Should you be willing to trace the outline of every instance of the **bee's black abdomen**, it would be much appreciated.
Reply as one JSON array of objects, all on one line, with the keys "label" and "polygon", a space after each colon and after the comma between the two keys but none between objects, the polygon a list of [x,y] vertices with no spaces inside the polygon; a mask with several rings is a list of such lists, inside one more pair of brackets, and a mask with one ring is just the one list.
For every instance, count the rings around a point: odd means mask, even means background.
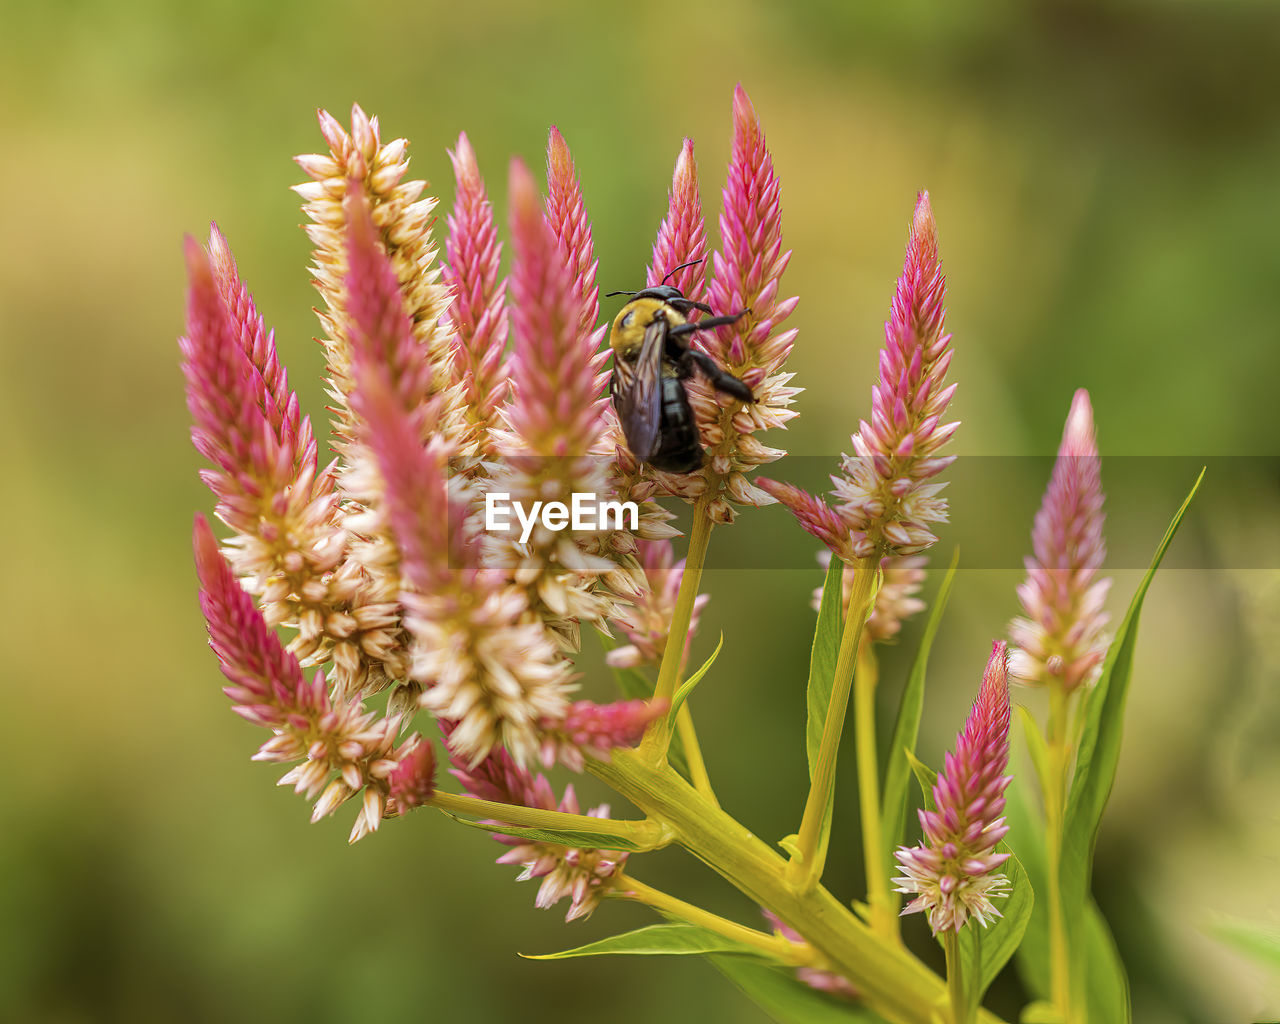
[{"label": "bee's black abdomen", "polygon": [[700,468],[705,460],[694,415],[682,382],[678,377],[663,377],[659,434],[661,441],[658,451],[647,461],[659,470],[675,473],[690,473]]}]

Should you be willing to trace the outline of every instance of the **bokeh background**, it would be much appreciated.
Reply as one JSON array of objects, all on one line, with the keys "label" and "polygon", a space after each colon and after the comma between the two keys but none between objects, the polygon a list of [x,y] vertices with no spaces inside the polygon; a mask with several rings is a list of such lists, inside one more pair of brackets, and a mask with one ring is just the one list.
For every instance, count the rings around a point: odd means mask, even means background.
[{"label": "bokeh background", "polygon": [[[867,408],[879,339],[917,188],[931,189],[948,274],[962,455],[1000,456],[1002,485],[977,489],[967,511],[1020,553],[1074,387],[1091,388],[1105,455],[1219,457],[1146,607],[1119,778],[1099,844],[1096,889],[1128,964],[1139,1022],[1269,1020],[1280,1012],[1278,983],[1209,935],[1218,914],[1275,922],[1280,891],[1277,748],[1280,591],[1276,441],[1280,12],[1273,4],[1220,0],[854,5],[836,1],[537,5],[495,2],[41,3],[0,2],[0,81],[5,124],[0,175],[0,536],[4,536],[0,673],[0,1019],[15,1021],[669,1020],[762,1022],[765,1016],[705,964],[669,959],[529,963],[514,954],[560,949],[648,920],[635,908],[610,905],[572,929],[543,911],[485,838],[424,811],[349,849],[345,816],[311,827],[305,806],[248,757],[262,737],[228,712],[197,609],[188,545],[192,512],[211,505],[196,478],[175,345],[184,303],[180,238],[220,222],[314,417],[322,421],[321,367],[291,155],[318,150],[317,106],[345,118],[353,100],[380,116],[386,137],[410,137],[416,172],[452,201],[447,148],[467,129],[501,210],[510,154],[540,166],[547,127],[557,123],[575,151],[607,289],[640,281],[682,136],[697,139],[706,208],[714,213],[728,153],[732,87],[743,81],[764,122],[781,180],[799,339],[791,365],[806,390],[787,443],[795,453],[833,459]],[[782,544],[781,566],[714,570],[700,653],[723,628],[727,649],[696,700],[704,742],[724,802],[767,840],[794,831],[804,794],[803,685],[817,573],[807,540],[774,508],[746,516],[716,557]],[[935,652],[921,749],[937,760],[960,726],[988,648],[1015,609],[1016,559],[966,560]],[[1104,467],[1116,525],[1113,610],[1118,615],[1198,463],[1117,458]],[[666,852],[644,876],[737,913],[750,913],[699,866]],[[829,881],[846,899],[860,895],[848,786]],[[916,622],[884,662],[886,713],[920,633]],[[1019,982],[1006,974],[995,1007],[1015,1013]]]}]

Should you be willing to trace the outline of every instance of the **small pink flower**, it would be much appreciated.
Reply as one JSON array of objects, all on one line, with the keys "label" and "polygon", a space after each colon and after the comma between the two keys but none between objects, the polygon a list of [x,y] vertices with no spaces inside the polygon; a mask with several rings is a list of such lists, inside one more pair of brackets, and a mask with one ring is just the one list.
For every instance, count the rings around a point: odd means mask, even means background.
[{"label": "small pink flower", "polygon": [[1010,712],[1005,643],[996,641],[978,695],[964,729],[958,737],[954,753],[948,753],[933,790],[934,810],[919,811],[925,841],[913,848],[901,848],[895,853],[903,873],[896,891],[917,896],[903,909],[903,914],[925,911],[933,933],[960,929],[971,915],[985,926],[999,914],[991,898],[1008,895],[1008,878],[996,871],[1010,856],[995,849],[1009,830],[1002,815],[1005,805],[1004,793],[1012,777],[1005,774],[1008,762]]},{"label": "small pink flower", "polygon": [[435,755],[433,745],[425,740],[421,740],[401,757],[398,765],[388,777],[389,794],[400,812],[423,805],[432,797],[434,790]]},{"label": "small pink flower", "polygon": [[1018,587],[1018,597],[1027,617],[1013,619],[1008,630],[1015,649],[1009,668],[1016,681],[1027,683],[1059,683],[1068,691],[1094,678],[1109,643],[1104,631],[1109,618],[1102,608],[1112,580],[1096,578],[1105,560],[1103,496],[1092,410],[1087,390],[1076,391],[1052,474],[1032,530],[1033,556],[1026,559],[1027,580]]}]

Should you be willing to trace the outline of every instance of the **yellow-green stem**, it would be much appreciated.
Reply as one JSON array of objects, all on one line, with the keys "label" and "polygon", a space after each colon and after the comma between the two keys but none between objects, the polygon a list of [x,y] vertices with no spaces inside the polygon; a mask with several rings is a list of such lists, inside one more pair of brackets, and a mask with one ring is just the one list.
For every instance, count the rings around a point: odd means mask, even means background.
[{"label": "yellow-green stem", "polygon": [[820,848],[823,821],[830,805],[834,789],[836,760],[851,691],[859,642],[878,562],[876,558],[860,559],[854,567],[855,573],[822,736],[798,835],[796,852],[788,869],[787,881],[801,893],[814,886],[821,876],[825,858]]},{"label": "yellow-green stem", "polygon": [[780,935],[772,935],[741,925],[649,886],[628,875],[621,875],[617,881],[616,895],[623,898],[631,898],[652,907],[667,916],[675,918],[708,930],[736,942],[750,946],[788,966],[803,966],[814,962],[813,950],[805,944],[793,942]]},{"label": "yellow-green stem", "polygon": [[452,814],[515,826],[553,830],[580,830],[613,837],[634,847],[649,850],[668,845],[672,840],[672,834],[662,824],[648,820],[625,821],[508,804],[436,791],[429,800],[429,804]]},{"label": "yellow-green stem", "polygon": [[[884,943],[844,905],[819,884],[802,893],[786,882],[786,861],[731,816],[714,806],[667,766],[654,766],[634,750],[616,749],[609,762],[588,760],[587,768],[653,819],[668,826],[678,842],[759,905],[773,911],[815,950],[819,963],[848,978],[861,991],[865,1004],[893,1024],[932,1024],[936,1007],[948,999],[945,982],[901,946]],[[1002,1024],[997,1016],[981,1010],[978,1024]]]},{"label": "yellow-green stem", "polygon": [[1068,1023],[1072,1020],[1070,962],[1061,894],[1061,857],[1063,837],[1066,775],[1070,752],[1067,736],[1067,695],[1061,686],[1051,684],[1048,729],[1048,768],[1044,798],[1046,813],[1046,840],[1048,867],[1050,946],[1050,997]]},{"label": "yellow-green stem", "polygon": [[889,879],[885,857],[881,824],[880,786],[875,727],[875,697],[878,681],[878,667],[872,643],[866,635],[861,640],[854,685],[856,757],[859,791],[862,837],[870,923],[875,932],[892,941],[900,941],[897,916],[890,906]]},{"label": "yellow-green stem", "polygon": [[[682,662],[713,524],[708,513],[711,489],[695,503],[688,551],[654,694],[654,700],[672,699],[678,686]],[[643,755],[653,763],[658,764],[665,758],[671,735],[668,716],[663,715],[651,724],[640,746]]]},{"label": "yellow-green stem", "polygon": [[678,710],[676,726],[683,748],[691,780],[697,791],[718,807],[719,803],[714,793],[698,739],[688,702]]},{"label": "yellow-green stem", "polygon": [[970,1024],[971,1018],[967,1011],[967,1004],[962,964],[959,955],[958,932],[954,929],[949,929],[944,932],[944,946],[948,988],[951,1006],[952,1024]]}]

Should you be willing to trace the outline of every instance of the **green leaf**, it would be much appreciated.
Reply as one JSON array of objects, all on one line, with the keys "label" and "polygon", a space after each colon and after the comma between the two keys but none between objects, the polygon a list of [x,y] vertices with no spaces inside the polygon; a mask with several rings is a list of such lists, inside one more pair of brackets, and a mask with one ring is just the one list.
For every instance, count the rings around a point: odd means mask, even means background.
[{"label": "green leaf", "polygon": [[1096,1022],[1115,1022],[1119,1024],[1128,1024],[1132,1021],[1127,975],[1107,923],[1095,901],[1090,897],[1085,912],[1085,949],[1088,1020]]},{"label": "green leaf", "polygon": [[710,961],[745,994],[779,1024],[885,1024],[884,1018],[859,1003],[848,1002],[811,988],[796,978],[793,970],[772,966],[750,959],[711,954]]},{"label": "green leaf", "polygon": [[810,779],[813,777],[830,702],[835,672],[843,631],[843,562],[833,555],[824,584],[811,652],[807,690],[807,705],[806,748]]},{"label": "green leaf", "polygon": [[1146,595],[1156,571],[1204,477],[1203,470],[1169,526],[1113,640],[1099,680],[1085,708],[1085,721],[1067,805],[1061,861],[1061,894],[1064,925],[1071,959],[1071,972],[1075,985],[1086,984],[1084,949],[1085,908],[1089,902],[1091,863],[1101,818],[1112,789],[1120,752],[1124,705],[1132,673],[1139,618]]},{"label": "green leaf", "polygon": [[675,718],[681,706],[696,686],[706,674],[717,658],[723,646],[723,632],[721,632],[718,644],[712,654],[702,666],[680,686],[673,698],[668,714],[668,721],[674,729]]},{"label": "green leaf", "polygon": [[[621,669],[610,667],[620,691],[628,699],[648,699],[653,696],[654,684],[636,669]],[[668,762],[688,781],[689,775],[682,740],[677,732],[673,732],[668,750]],[[611,639],[597,630],[597,634],[606,652],[613,649],[614,645]]]},{"label": "green leaf", "polygon": [[[807,689],[806,753],[810,780],[812,781],[831,698],[835,673],[843,632],[843,562],[833,555],[826,575],[811,651]],[[820,860],[824,859],[829,841],[834,809],[834,789],[823,816],[817,855]]]},{"label": "green leaf", "polygon": [[1014,730],[1011,739],[1011,757],[1014,779],[1006,793],[1005,817],[1010,830],[1005,841],[1015,853],[1028,877],[1033,890],[1043,897],[1035,901],[1022,941],[1017,951],[1017,964],[1022,981],[1029,994],[1038,999],[1047,1000],[1050,994],[1048,890],[1046,853],[1044,843],[1044,821],[1035,804],[1033,794],[1038,791],[1028,772],[1017,770],[1024,762],[1019,731]]},{"label": "green leaf", "polygon": [[[974,1009],[981,1004],[982,997],[1021,943],[1035,903],[1033,890],[1027,874],[1015,855],[1010,857],[1001,869],[1010,880],[1011,888],[1008,896],[995,902],[1002,915],[985,928],[973,920],[961,930],[959,938],[960,955],[966,981],[966,992]],[[1003,842],[998,849],[1002,852],[1011,852]],[[976,977],[978,985],[972,984]]]},{"label": "green leaf", "polygon": [[[917,654],[901,698],[891,741],[884,785],[881,815],[881,827],[885,845],[884,853],[891,873],[897,869],[893,853],[904,842],[911,768],[906,754],[915,750],[922,711],[928,658],[949,598],[958,564],[959,552],[957,548],[940,586],[927,622]],[[901,902],[901,896],[895,892],[890,894],[890,906],[895,913]]]},{"label": "green leaf", "polygon": [[904,748],[905,755],[910,767],[916,778],[922,792],[924,808],[928,810],[934,810],[932,791],[937,779],[937,773],[917,758],[914,753]]},{"label": "green leaf", "polygon": [[537,955],[519,954],[527,960],[556,960],[599,955],[698,955],[711,953],[760,955],[759,951],[749,945],[726,938],[706,929],[685,923],[652,925],[560,952]]},{"label": "green leaf", "polygon": [[1209,925],[1209,931],[1225,944],[1280,973],[1280,929],[1272,925],[1221,915]]},{"label": "green leaf", "polygon": [[646,847],[626,838],[588,830],[564,829],[549,829],[526,827],[471,820],[441,809],[441,813],[464,825],[491,833],[516,837],[530,841],[577,848],[625,851],[644,851]]}]

